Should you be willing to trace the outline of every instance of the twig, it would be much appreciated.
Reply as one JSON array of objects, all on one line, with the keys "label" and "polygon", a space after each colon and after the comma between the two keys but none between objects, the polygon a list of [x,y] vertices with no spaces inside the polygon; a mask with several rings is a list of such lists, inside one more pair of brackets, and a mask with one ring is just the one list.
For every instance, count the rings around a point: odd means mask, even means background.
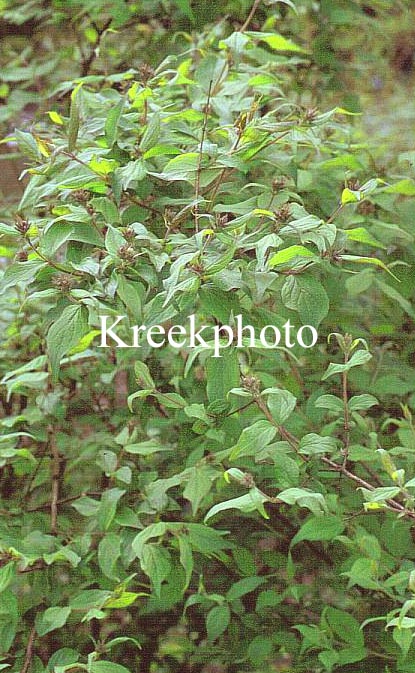
[{"label": "twig", "polygon": [[210,80],[206,104],[205,108],[201,139],[199,150],[198,162],[196,171],[195,188],[195,204],[194,208],[195,228],[196,234],[199,230],[199,206],[198,202],[200,194],[200,187],[201,173],[203,154],[203,147],[206,134],[209,111],[213,80]]},{"label": "twig", "polygon": [[[91,492],[85,492],[77,495],[64,498],[57,500],[56,505],[60,506],[61,505],[67,504],[75,501],[82,497],[102,496],[102,492],[98,491]],[[40,511],[44,509],[49,509],[51,504],[47,502],[43,504],[31,507],[29,507],[24,511],[29,512],[33,512]]]},{"label": "twig", "polygon": [[33,244],[29,237],[27,235],[25,238],[30,248],[45,262],[50,266],[59,271],[63,273],[81,277],[83,278],[84,273],[69,269],[51,260],[40,252],[37,246]]},{"label": "twig", "polygon": [[26,650],[25,658],[23,666],[20,673],[28,673],[30,669],[33,657],[34,644],[36,633],[35,627],[33,626],[30,633],[27,645]]},{"label": "twig", "polygon": [[96,44],[91,51],[87,58],[83,59],[81,69],[81,76],[84,77],[88,75],[91,67],[94,61],[97,57],[100,44],[105,33],[111,24],[112,18],[109,18],[105,23],[102,29],[99,29],[95,26],[98,36]]},{"label": "twig", "polygon": [[241,33],[245,32],[249,26],[261,2],[261,0],[255,0],[252,7],[250,12],[245,22],[240,30]]},{"label": "twig", "polygon": [[341,211],[343,207],[343,204],[340,204],[334,211],[331,215],[326,222],[326,224],[333,222],[333,221]]}]

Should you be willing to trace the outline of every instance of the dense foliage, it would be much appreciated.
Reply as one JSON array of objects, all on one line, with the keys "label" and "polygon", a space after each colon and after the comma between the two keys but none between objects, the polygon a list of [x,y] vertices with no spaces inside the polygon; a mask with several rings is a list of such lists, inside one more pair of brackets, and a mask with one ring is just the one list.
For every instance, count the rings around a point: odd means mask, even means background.
[{"label": "dense foliage", "polygon": [[[414,673],[415,596],[414,497],[415,402],[413,277],[414,151],[395,156],[392,175],[361,129],[355,109],[324,104],[335,76],[316,61],[300,33],[278,33],[277,19],[286,14],[293,28],[305,20],[287,2],[253,12],[243,3],[235,3],[235,18],[206,27],[202,9],[179,1],[165,4],[174,21],[196,25],[191,39],[162,46],[161,11],[155,16],[150,52],[170,51],[164,59],[127,65],[117,48],[112,67],[86,73],[78,54],[79,73],[61,78],[64,60],[79,49],[66,34],[69,52],[60,51],[53,62],[43,56],[47,85],[35,120],[6,137],[25,158],[24,194],[0,227],[5,268],[1,280],[2,366],[0,458],[0,668],[15,673],[61,673],[82,670],[92,673],[175,672],[231,673],[391,671]],[[125,316],[116,333],[128,343],[131,325],[185,325],[191,314],[212,327],[207,348],[115,348],[100,348],[100,316]],[[238,314],[259,331],[266,325],[313,325],[321,335],[317,346],[265,349],[259,343],[223,348],[220,358],[212,357],[214,327],[234,324]],[[101,3],[23,3],[28,22],[39,16],[59,26],[69,8],[79,8],[77,31],[84,30],[82,49],[100,38],[90,32],[93,22],[112,30],[136,24],[134,2]],[[2,119],[5,124],[22,111],[21,100],[13,112],[10,102]],[[361,3],[349,2],[349,9],[362,12]],[[22,10],[9,7],[8,22]],[[295,3],[310,12],[312,3]]]}]

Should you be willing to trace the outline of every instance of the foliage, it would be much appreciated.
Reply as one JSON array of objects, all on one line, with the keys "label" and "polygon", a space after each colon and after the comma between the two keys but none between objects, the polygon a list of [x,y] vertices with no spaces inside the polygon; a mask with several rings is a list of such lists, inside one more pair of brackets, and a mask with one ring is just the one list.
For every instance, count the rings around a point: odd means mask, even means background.
[{"label": "foliage", "polygon": [[[0,522],[0,666],[14,673],[166,671],[364,671],[414,672],[414,549],[410,532],[415,518],[413,473],[415,391],[412,227],[415,189],[412,152],[401,157],[402,169],[390,177],[379,167],[354,115],[344,108],[306,105],[297,93],[311,54],[299,38],[249,24],[231,33],[223,22],[205,33],[195,32],[192,47],[157,64],[74,78],[58,86],[63,96],[52,100],[30,129],[16,130],[12,138],[26,159],[26,188],[12,220],[0,224],[4,256],[11,259],[0,281],[3,326]],[[212,327],[230,324],[242,313],[254,327],[312,324],[322,335],[315,349],[242,347],[224,348],[219,359],[208,349],[99,348],[100,316],[125,316],[116,333],[128,342],[130,325],[184,324],[190,314]],[[129,8],[131,3],[113,3],[108,8]]]}]

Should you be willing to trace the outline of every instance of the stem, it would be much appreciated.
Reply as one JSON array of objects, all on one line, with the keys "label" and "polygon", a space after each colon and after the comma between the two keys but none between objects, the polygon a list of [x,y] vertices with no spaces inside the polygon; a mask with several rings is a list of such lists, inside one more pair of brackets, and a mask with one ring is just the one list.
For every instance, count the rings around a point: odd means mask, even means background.
[{"label": "stem", "polygon": [[[342,374],[342,397],[343,401],[344,421],[344,447],[343,451],[344,457],[344,465],[345,467],[348,458],[348,454],[350,441],[350,414],[348,404],[348,372],[346,369]],[[347,350],[344,355],[344,363],[347,364],[349,359],[349,355]]]},{"label": "stem", "polygon": [[83,277],[83,273],[72,270],[70,270],[54,262],[41,253],[38,248],[32,242],[28,236],[26,236],[26,240],[30,248],[45,262],[50,266],[63,273],[74,275],[79,277]]},{"label": "stem", "polygon": [[261,0],[255,0],[253,4],[250,12],[247,18],[240,31],[242,33],[246,31],[250,24],[261,2]]},{"label": "stem", "polygon": [[335,210],[332,214],[328,219],[326,223],[327,224],[331,223],[337,216],[339,214],[343,207],[343,204],[340,204]]},{"label": "stem", "polygon": [[[213,207],[216,196],[220,186],[224,180],[227,174],[234,169],[225,166],[221,172],[215,182],[213,187],[213,191],[210,198],[211,207]],[[231,153],[237,150],[242,135],[242,131],[240,131],[229,153]]]},{"label": "stem", "polygon": [[34,644],[36,633],[34,625],[30,632],[28,641],[26,649],[25,658],[23,666],[20,673],[28,673],[30,669],[32,661],[33,656]]},{"label": "stem", "polygon": [[96,175],[105,182],[109,182],[106,176],[93,169],[84,161],[78,157],[73,153],[68,151],[64,151],[61,153],[70,158],[74,161],[78,163],[89,170],[94,174]]},{"label": "stem", "polygon": [[51,451],[52,464],[51,468],[52,486],[52,491],[50,508],[51,514],[51,535],[57,535],[58,508],[59,496],[60,474],[60,458],[52,428],[49,428],[49,444]]},{"label": "stem", "polygon": [[196,234],[199,230],[199,206],[198,202],[200,194],[200,187],[201,173],[203,153],[203,146],[206,134],[209,110],[213,82],[214,81],[210,80],[206,104],[205,109],[204,120],[202,130],[201,140],[199,150],[198,163],[196,172],[195,187],[195,200],[196,202],[194,208],[195,228]]}]

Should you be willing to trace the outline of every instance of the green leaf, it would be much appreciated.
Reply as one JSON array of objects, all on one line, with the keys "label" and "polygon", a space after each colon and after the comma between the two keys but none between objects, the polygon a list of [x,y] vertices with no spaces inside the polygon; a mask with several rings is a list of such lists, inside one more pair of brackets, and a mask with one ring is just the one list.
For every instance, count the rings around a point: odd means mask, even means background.
[{"label": "green leaf", "polygon": [[183,14],[192,21],[195,19],[194,14],[191,8],[191,4],[190,0],[174,0],[174,4],[178,7]]},{"label": "green leaf", "polygon": [[206,618],[206,626],[208,641],[213,642],[225,632],[230,622],[230,607],[225,603],[223,604],[214,606],[209,612]]},{"label": "green leaf", "polygon": [[288,419],[294,410],[297,402],[297,399],[290,391],[276,388],[271,388],[263,391],[263,395],[268,395],[267,404],[268,408],[277,424],[280,425]]},{"label": "green leaf", "polygon": [[411,302],[406,299],[393,287],[379,280],[376,280],[376,284],[382,291],[385,295],[389,297],[392,301],[397,303],[414,321],[415,319],[415,311],[412,306]]},{"label": "green leaf", "polygon": [[16,576],[16,562],[12,561],[0,568],[0,594],[7,589],[7,588]]},{"label": "green leaf", "polygon": [[0,607],[0,654],[7,653],[13,643],[16,633],[19,620],[19,612],[17,599],[10,590],[6,590],[1,594]]},{"label": "green leaf", "polygon": [[361,200],[362,196],[360,191],[356,190],[352,190],[348,188],[344,188],[342,192],[341,199],[341,203],[342,205],[346,205],[349,203],[355,203]]},{"label": "green leaf", "polygon": [[338,638],[356,648],[360,648],[364,647],[364,636],[359,623],[353,616],[346,612],[333,607],[328,607],[324,613],[324,617],[330,627]]},{"label": "green leaf", "polygon": [[374,406],[379,404],[378,400],[372,395],[368,394],[361,394],[363,395],[354,396],[349,399],[348,404],[349,409],[352,413],[354,411],[367,410]]},{"label": "green leaf", "polygon": [[199,465],[190,469],[187,483],[183,493],[183,497],[190,501],[192,505],[192,514],[195,516],[200,507],[201,504],[212,488],[212,482],[220,473],[208,466],[204,465]]},{"label": "green leaf", "polygon": [[105,608],[119,609],[127,607],[131,605],[135,602],[138,597],[143,596],[148,596],[148,594],[143,592],[137,593],[133,592],[123,591],[121,595],[117,595],[109,597],[105,602],[103,606]]},{"label": "green leaf", "polygon": [[281,293],[282,301],[287,308],[298,311],[300,317],[304,325],[311,325],[317,328],[323,319],[327,316],[329,309],[329,298],[322,284],[316,279],[312,277],[304,277],[291,275],[286,280],[282,288]]},{"label": "green leaf", "polygon": [[323,381],[336,374],[345,372],[356,366],[359,366],[364,364],[371,360],[372,356],[368,351],[362,349],[355,352],[350,359],[346,364],[342,364],[330,363],[327,369],[322,378]]},{"label": "green leaf", "polygon": [[238,599],[250,592],[254,591],[266,581],[266,579],[262,577],[252,576],[254,577],[247,577],[235,582],[226,594],[226,601],[232,601]]},{"label": "green leaf", "polygon": [[346,230],[345,233],[348,239],[351,240],[375,247],[380,248],[386,249],[386,246],[383,245],[373,237],[371,233],[367,231],[364,227],[360,227],[352,229]]},{"label": "green leaf", "polygon": [[211,508],[206,515],[204,521],[206,521],[219,513],[231,509],[237,509],[245,513],[249,513],[257,510],[264,518],[269,518],[263,506],[265,502],[269,502],[271,499],[254,486],[246,495],[219,503]]},{"label": "green leaf", "polygon": [[107,533],[100,541],[98,547],[98,561],[100,568],[106,577],[116,581],[121,581],[116,570],[117,561],[121,553],[121,541],[120,536],[115,533]]},{"label": "green leaf", "polygon": [[41,614],[40,614],[36,620],[36,630],[39,636],[41,637],[52,631],[63,627],[66,623],[68,618],[71,613],[71,607],[51,607]]},{"label": "green leaf", "polygon": [[179,542],[180,562],[185,572],[185,581],[184,592],[188,587],[191,580],[194,566],[192,550],[187,538],[183,535],[179,535]]},{"label": "green leaf", "polygon": [[107,591],[95,589],[91,589],[89,590],[84,590],[70,598],[69,605],[73,610],[83,610],[100,609],[112,595],[112,591]]},{"label": "green leaf", "polygon": [[47,348],[51,369],[53,382],[57,382],[61,358],[67,354],[69,350],[75,346],[88,330],[88,326],[86,316],[86,309],[79,305],[70,305],[65,308],[59,318],[50,326],[47,336]]},{"label": "green leaf", "polygon": [[376,266],[384,270],[396,280],[400,283],[399,278],[393,274],[390,270],[380,259],[373,257],[366,257],[344,254],[339,256],[339,260],[349,261],[354,263],[363,264],[367,264]]},{"label": "green leaf", "polygon": [[314,403],[316,408],[323,408],[336,413],[344,413],[344,407],[343,400],[333,395],[328,394],[326,395],[322,395],[316,399]]},{"label": "green leaf", "polygon": [[324,497],[321,493],[314,492],[308,489],[296,488],[290,488],[278,493],[278,499],[288,504],[292,505],[296,504],[296,505],[310,509],[314,514],[318,515],[327,511],[327,506]]},{"label": "green leaf", "polygon": [[117,664],[108,661],[104,661],[92,661],[90,668],[90,673],[131,673],[129,669],[121,665]]},{"label": "green leaf", "polygon": [[327,453],[331,454],[337,450],[337,444],[335,439],[331,437],[324,437],[314,433],[306,434],[301,440],[298,450],[300,454],[310,455],[314,455]]},{"label": "green leaf", "polygon": [[116,488],[113,488],[103,492],[97,513],[97,520],[101,530],[108,530],[115,516],[118,502],[125,493],[127,491]]},{"label": "green leaf", "polygon": [[304,540],[315,541],[330,541],[339,535],[344,531],[345,526],[342,520],[336,516],[327,514],[326,516],[315,516],[311,517],[302,525],[300,529],[291,541],[291,547]]},{"label": "green leaf", "polygon": [[272,458],[274,465],[274,471],[275,477],[278,487],[285,488],[296,487],[299,482],[299,466],[295,460],[282,452],[276,452]]},{"label": "green leaf", "polygon": [[114,144],[117,137],[117,133],[119,122],[121,118],[125,102],[126,101],[122,98],[116,105],[111,108],[107,116],[105,124],[105,134],[107,142],[109,148],[112,148]]},{"label": "green leaf", "polygon": [[140,149],[143,153],[147,151],[156,145],[160,135],[161,127],[160,115],[156,112],[151,118],[148,124],[140,143]]},{"label": "green leaf", "polygon": [[43,260],[37,259],[29,260],[23,262],[17,262],[7,267],[0,282],[0,293],[2,294],[11,287],[21,283],[30,284],[35,278],[39,270],[46,267],[48,265]]},{"label": "green leaf", "polygon": [[132,316],[138,323],[141,321],[142,313],[141,307],[142,307],[143,286],[139,283],[128,280],[121,274],[117,274],[117,294],[130,312]]},{"label": "green leaf", "polygon": [[388,193],[399,194],[406,196],[415,196],[415,181],[408,178],[404,178],[396,183],[385,188],[384,191]]},{"label": "green leaf", "polygon": [[140,559],[141,566],[143,571],[151,580],[156,595],[160,596],[162,582],[166,580],[172,569],[171,558],[169,553],[165,548],[153,543],[148,543],[144,545]]},{"label": "green leaf", "polygon": [[220,399],[226,399],[227,393],[233,388],[238,386],[240,381],[238,358],[236,351],[229,352],[226,348],[222,357],[218,358],[210,357],[207,362],[206,368],[207,382],[207,395],[210,402]]},{"label": "green leaf", "polygon": [[231,449],[230,460],[234,460],[238,457],[247,456],[253,456],[270,443],[277,433],[277,429],[269,421],[262,419],[257,421],[252,425],[243,430],[236,444]]}]

